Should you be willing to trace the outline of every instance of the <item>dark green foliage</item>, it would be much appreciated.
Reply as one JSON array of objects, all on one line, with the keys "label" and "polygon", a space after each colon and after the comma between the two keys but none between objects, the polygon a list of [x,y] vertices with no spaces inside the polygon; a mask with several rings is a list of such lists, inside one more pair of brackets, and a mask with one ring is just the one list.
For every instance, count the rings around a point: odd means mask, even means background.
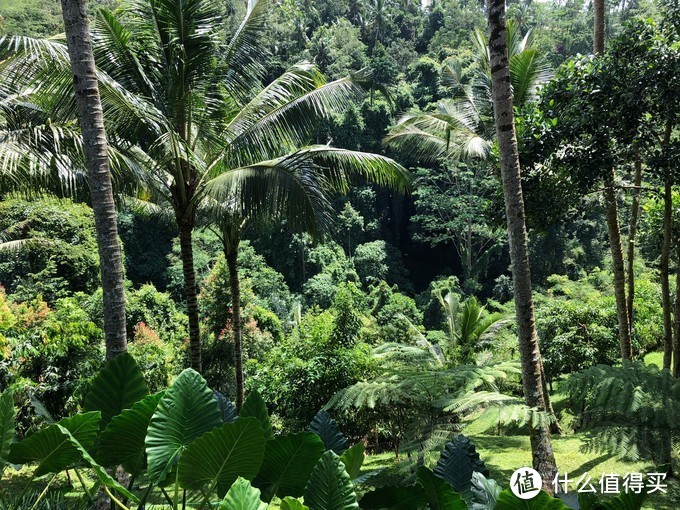
[{"label": "dark green foliage", "polygon": [[340,430],[336,421],[332,418],[328,412],[324,410],[320,410],[313,419],[308,428],[309,431],[319,436],[325,445],[326,450],[331,450],[338,455],[342,455],[348,448],[348,440]]},{"label": "dark green foliage", "polygon": [[214,393],[214,397],[218,404],[218,405],[222,419],[225,423],[229,423],[233,421],[238,417],[238,413],[235,405],[222,394],[216,391]]},{"label": "dark green foliage", "polygon": [[339,457],[332,451],[327,451],[319,460],[312,472],[304,492],[305,504],[312,510],[354,510],[359,508],[357,503],[353,485]]},{"label": "dark green foliage", "polygon": [[426,503],[425,493],[420,484],[415,486],[387,486],[376,489],[365,494],[360,501],[361,508],[367,510],[411,510],[423,508]]},{"label": "dark green foliage", "polygon": [[13,394],[9,389],[0,394],[0,472],[1,474],[7,464],[11,444],[14,439],[15,433],[15,412]]},{"label": "dark green foliage", "polygon": [[488,478],[490,473],[476,451],[475,445],[468,438],[461,434],[456,437],[446,445],[434,470],[434,474],[441,478],[450,484],[456,492],[467,496],[471,489],[473,473],[478,472]]},{"label": "dark green foliage", "polygon": [[542,491],[534,498],[527,500],[523,500],[513,494],[509,488],[501,492],[494,510],[569,510],[569,507],[564,504],[561,500],[551,497],[547,492]]},{"label": "dark green foliage", "polygon": [[250,417],[254,417],[259,421],[263,431],[265,439],[268,440],[273,437],[273,433],[272,426],[265,401],[257,391],[252,391],[245,400],[239,416],[243,418]]}]

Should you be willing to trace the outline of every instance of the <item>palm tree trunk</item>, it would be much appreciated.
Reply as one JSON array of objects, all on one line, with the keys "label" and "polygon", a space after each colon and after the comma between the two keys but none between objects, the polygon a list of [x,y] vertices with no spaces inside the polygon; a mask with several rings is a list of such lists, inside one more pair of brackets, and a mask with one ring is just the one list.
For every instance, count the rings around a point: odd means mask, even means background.
[{"label": "palm tree trunk", "polygon": [[189,343],[191,368],[199,372],[202,370],[201,353],[201,346],[199,316],[197,297],[197,291],[196,276],[193,258],[193,249],[192,242],[193,224],[189,221],[179,221],[179,228],[180,246],[187,305],[187,312],[189,320]]},{"label": "palm tree trunk", "polygon": [[[513,113],[513,100],[510,82],[505,13],[505,0],[488,0],[488,19],[490,34],[489,42],[492,77],[492,92],[495,122],[499,148],[501,172],[506,211],[514,292],[525,400],[527,406],[546,412],[543,388],[540,352],[536,332],[524,206],[522,191],[519,160]],[[545,481],[544,488],[551,491],[553,480],[557,472],[548,426],[540,425],[535,428],[530,426],[530,437],[534,467]]]},{"label": "palm tree trunk", "polygon": [[232,323],[233,333],[236,388],[236,407],[239,413],[244,401],[244,380],[243,365],[242,342],[241,304],[240,283],[238,273],[238,266],[237,261],[239,244],[240,240],[236,239],[230,246],[226,246],[224,251],[229,272],[232,301]]},{"label": "palm tree trunk", "polygon": [[677,235],[675,242],[676,242],[676,278],[675,301],[674,333],[673,360],[673,376],[680,379],[680,235]]},{"label": "palm tree trunk", "polygon": [[618,208],[617,199],[615,189],[614,168],[606,171],[604,182],[604,195],[605,209],[610,245],[610,250],[612,258],[612,267],[614,279],[614,290],[616,305],[621,356],[622,360],[629,360],[632,356],[630,329],[630,320],[628,314],[626,291],[626,283]]},{"label": "palm tree trunk", "polygon": [[605,43],[605,0],[593,0],[594,18],[594,27],[593,48],[594,54],[601,55],[604,53]]},{"label": "palm tree trunk", "polygon": [[640,194],[640,189],[642,182],[642,163],[639,148],[635,150],[635,163],[634,186],[632,193],[631,215],[629,226],[629,232],[627,256],[627,278],[628,284],[627,307],[628,315],[631,326],[631,332],[634,321],[633,307],[635,294],[635,280],[634,269],[636,236],[639,216]]},{"label": "palm tree trunk", "polygon": [[89,32],[89,25],[84,0],[61,0],[71,70],[73,77],[77,110],[82,133],[83,145],[91,200],[95,221],[102,284],[106,357],[110,359],[127,350],[124,280],[122,258],[117,229],[117,216],[108,161],[108,147],[94,59]]},{"label": "palm tree trunk", "polygon": [[[673,349],[672,328],[672,317],[670,288],[669,265],[672,231],[672,180],[670,169],[666,166],[664,169],[664,204],[663,227],[663,240],[660,261],[660,274],[662,294],[662,308],[664,328],[663,339],[664,352],[663,361],[663,368],[671,370],[671,366]],[[669,144],[673,126],[671,121],[667,120],[665,127],[665,133],[662,142],[664,152]]]}]

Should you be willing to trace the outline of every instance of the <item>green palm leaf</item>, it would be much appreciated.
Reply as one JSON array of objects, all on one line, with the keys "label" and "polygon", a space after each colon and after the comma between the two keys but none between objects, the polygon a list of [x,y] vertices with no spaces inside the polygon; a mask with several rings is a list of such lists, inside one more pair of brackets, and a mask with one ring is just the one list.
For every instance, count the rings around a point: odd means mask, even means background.
[{"label": "green palm leaf", "polygon": [[145,441],[148,464],[148,476],[154,484],[163,482],[172,468],[188,445],[203,434],[222,424],[219,409],[211,391],[202,377],[193,369],[186,369],[175,380],[161,399],[150,421]]}]

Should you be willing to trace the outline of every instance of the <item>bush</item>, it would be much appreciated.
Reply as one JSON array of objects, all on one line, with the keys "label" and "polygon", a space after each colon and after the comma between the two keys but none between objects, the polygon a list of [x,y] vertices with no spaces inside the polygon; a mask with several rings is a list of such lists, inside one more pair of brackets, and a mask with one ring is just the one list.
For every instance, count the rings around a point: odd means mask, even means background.
[{"label": "bush", "polygon": [[134,337],[128,345],[128,350],[135,358],[140,368],[144,373],[150,392],[155,393],[166,388],[170,381],[171,376],[178,374],[182,365],[179,361],[182,356],[176,356],[176,348],[161,339],[157,333],[142,321],[134,329]]}]

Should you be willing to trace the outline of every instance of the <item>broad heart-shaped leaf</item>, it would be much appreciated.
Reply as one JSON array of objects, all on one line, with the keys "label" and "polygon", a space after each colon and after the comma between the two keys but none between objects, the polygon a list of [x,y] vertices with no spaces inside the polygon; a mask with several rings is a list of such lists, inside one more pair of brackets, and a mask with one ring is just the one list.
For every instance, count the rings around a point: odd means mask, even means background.
[{"label": "broad heart-shaped leaf", "polygon": [[561,500],[554,498],[544,491],[540,491],[536,497],[528,500],[523,500],[513,494],[510,489],[505,489],[499,496],[494,510],[571,510]]},{"label": "broad heart-shaped leaf", "polygon": [[101,417],[100,413],[96,411],[75,415],[69,418],[65,418],[39,431],[20,442],[12,444],[10,448],[9,461],[14,464],[39,463],[34,473],[36,477],[49,473],[56,473],[68,468],[81,460],[82,455],[78,448],[71,442],[70,437],[64,434],[62,429],[67,430],[84,450],[91,449],[97,434]]},{"label": "broad heart-shaped leaf", "polygon": [[324,445],[320,438],[315,434],[307,432],[277,436],[267,442],[265,446],[264,458],[261,469],[253,483],[257,487],[261,488],[263,492],[263,499],[269,502],[275,494],[280,497],[290,496],[297,497],[302,496],[306,484],[314,467],[325,451]]},{"label": "broad heart-shaped leaf", "polygon": [[49,425],[55,423],[55,420],[39,399],[31,392],[29,392],[29,396],[30,402],[37,416],[44,417],[45,423]]},{"label": "broad heart-shaped leaf", "polygon": [[427,502],[422,485],[414,485],[412,486],[389,486],[376,489],[364,495],[360,502],[361,508],[365,510],[417,510],[427,507]]},{"label": "broad heart-shaped leaf", "polygon": [[326,451],[315,467],[305,488],[304,497],[305,504],[312,510],[354,510],[359,508],[357,503],[353,485],[339,457],[332,451]]},{"label": "broad heart-shaped leaf", "polygon": [[183,488],[199,490],[208,485],[207,493],[217,492],[218,497],[223,497],[229,488],[239,476],[250,480],[258,473],[264,456],[265,442],[261,425],[256,418],[238,418],[235,422],[225,424],[201,436],[189,445],[180,458],[178,468],[179,482]]},{"label": "broad heart-shaped leaf", "polygon": [[467,499],[471,497],[470,491],[471,487],[472,475],[475,471],[482,473],[486,477],[490,476],[488,470],[476,451],[474,444],[465,436],[459,435],[446,445],[434,470],[434,474],[448,482],[453,488],[457,492]]},{"label": "broad heart-shaped leaf", "polygon": [[16,412],[14,407],[13,394],[8,390],[0,394],[0,473],[3,467],[8,463],[8,458],[10,447],[15,435],[15,423],[14,421]]},{"label": "broad heart-shaped leaf", "polygon": [[488,479],[482,474],[478,472],[474,472],[472,477],[471,494],[471,499],[467,501],[469,510],[487,510],[494,507],[501,491],[501,489],[493,479]]},{"label": "broad heart-shaped leaf", "polygon": [[309,510],[309,507],[303,504],[298,500],[291,497],[286,497],[281,501],[280,506],[281,510]]},{"label": "broad heart-shaped leaf", "polygon": [[253,417],[260,421],[264,434],[265,439],[271,439],[273,436],[273,432],[271,423],[266,404],[261,396],[257,391],[253,391],[248,396],[244,402],[239,416],[243,418],[249,417]]},{"label": "broad heart-shaped leaf", "polygon": [[345,466],[345,468],[351,479],[354,480],[358,478],[365,458],[365,446],[361,443],[357,443],[345,451],[341,456],[341,460]]},{"label": "broad heart-shaped leaf", "polygon": [[150,421],[145,439],[148,467],[148,475],[152,483],[162,483],[184,449],[198,437],[223,423],[217,403],[203,378],[194,370],[186,369],[175,380],[162,397]]},{"label": "broad heart-shaped leaf", "polygon": [[149,392],[145,379],[134,358],[129,353],[122,353],[108,362],[104,368],[96,375],[90,384],[85,400],[84,407],[86,411],[101,411],[102,417],[101,427],[105,427],[113,417],[117,415],[124,409],[131,408],[133,404],[147,396]]},{"label": "broad heart-shaped leaf", "polygon": [[139,475],[145,466],[145,439],[151,418],[164,393],[160,392],[146,397],[133,405],[130,409],[125,409],[118,415],[113,417],[100,436],[98,446],[95,457],[100,464],[111,468],[120,464],[130,474],[135,476]]},{"label": "broad heart-shaped leaf", "polygon": [[266,510],[268,505],[260,500],[260,491],[252,487],[249,481],[243,478],[239,477],[233,484],[227,493],[219,508],[221,510]]},{"label": "broad heart-shaped leaf", "polygon": [[235,405],[229,400],[220,392],[214,391],[214,397],[217,402],[222,417],[223,423],[230,423],[236,420],[238,416],[238,413]]},{"label": "broad heart-shaped leaf", "polygon": [[453,489],[447,482],[437,476],[431,471],[423,466],[420,466],[417,472],[417,478],[419,483],[423,488],[426,500],[430,510],[467,510],[467,505],[464,499],[457,493]]},{"label": "broad heart-shaped leaf", "polygon": [[324,410],[320,410],[309,425],[308,431],[315,433],[321,438],[325,445],[327,450],[331,450],[338,455],[342,455],[348,447],[348,440],[340,430],[335,420]]},{"label": "broad heart-shaped leaf", "polygon": [[70,443],[80,454],[83,460],[93,469],[99,480],[102,484],[117,491],[128,499],[134,502],[139,502],[139,499],[108,474],[105,469],[98,464],[95,461],[84,447],[75,438],[68,429],[57,423],[54,426],[60,430],[63,435],[67,438]]}]

